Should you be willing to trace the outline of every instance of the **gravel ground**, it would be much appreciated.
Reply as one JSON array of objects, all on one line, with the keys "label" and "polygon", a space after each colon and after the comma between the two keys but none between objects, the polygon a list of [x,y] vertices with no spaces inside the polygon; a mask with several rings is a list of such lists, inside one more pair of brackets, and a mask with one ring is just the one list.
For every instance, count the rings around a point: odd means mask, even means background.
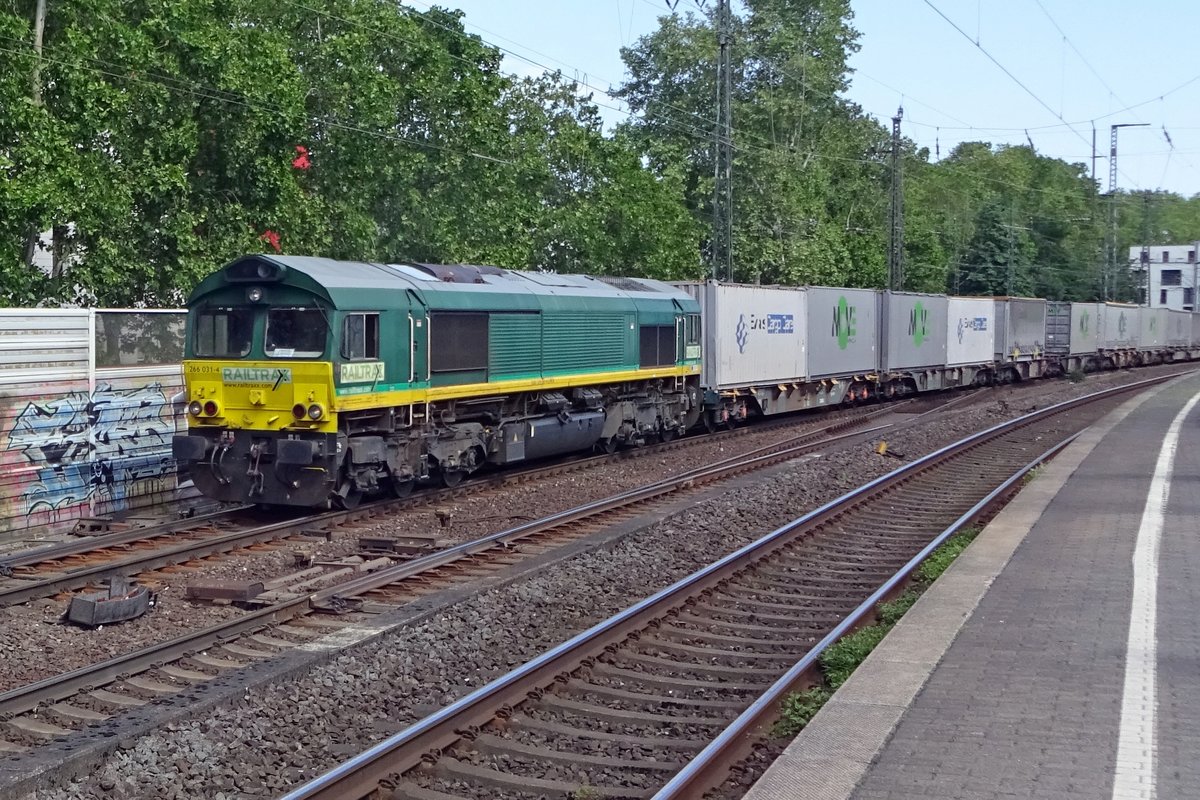
[{"label": "gravel ground", "polygon": [[[798,419],[796,425],[710,441],[699,437],[685,448],[613,464],[602,465],[501,490],[487,490],[430,507],[414,509],[333,531],[333,541],[272,543],[173,569],[173,574],[144,581],[159,593],[156,608],[138,620],[93,631],[59,624],[68,602],[50,598],[0,610],[0,628],[7,633],[0,640],[0,659],[8,668],[0,673],[0,692],[134,651],[242,614],[237,608],[199,605],[184,599],[186,586],[198,582],[269,580],[296,572],[295,553],[304,553],[322,560],[333,560],[356,553],[359,536],[434,535],[447,545],[503,530],[537,516],[568,509],[711,462],[755,449],[831,423],[829,415]],[[437,516],[438,510],[451,514],[451,525],[443,528]]]},{"label": "gravel ground", "polygon": [[[606,548],[587,552],[522,581],[466,600],[421,625],[399,629],[380,640],[349,650],[301,677],[264,687],[235,706],[214,709],[150,735],[115,753],[102,771],[38,795],[45,798],[262,797],[314,775],[629,604],[798,515],[898,466],[895,459],[877,456],[867,444],[862,444],[781,470],[770,481],[730,491]],[[888,437],[892,450],[913,457],[1029,409],[1033,402],[1044,405],[1145,375],[1141,373],[1095,377],[1080,385],[1061,383],[1001,390],[986,399]]]}]

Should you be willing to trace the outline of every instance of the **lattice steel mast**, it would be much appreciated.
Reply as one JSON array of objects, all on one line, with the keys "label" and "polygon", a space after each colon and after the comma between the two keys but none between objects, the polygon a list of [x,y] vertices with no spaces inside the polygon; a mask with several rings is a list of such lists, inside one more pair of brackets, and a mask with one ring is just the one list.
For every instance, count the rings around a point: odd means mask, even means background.
[{"label": "lattice steel mast", "polygon": [[892,120],[891,165],[891,196],[889,214],[889,288],[894,291],[903,291],[904,285],[903,243],[904,239],[903,196],[903,180],[901,142],[901,123],[904,109],[900,107]]}]

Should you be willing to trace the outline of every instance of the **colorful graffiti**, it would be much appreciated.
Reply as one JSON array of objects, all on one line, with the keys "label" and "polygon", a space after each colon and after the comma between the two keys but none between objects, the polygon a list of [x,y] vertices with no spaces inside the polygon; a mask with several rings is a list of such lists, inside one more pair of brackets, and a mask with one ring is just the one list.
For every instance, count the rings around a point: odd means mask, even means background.
[{"label": "colorful graffiti", "polygon": [[72,392],[57,398],[30,402],[15,417],[4,441],[7,451],[16,451],[36,472],[16,498],[27,515],[61,516],[63,512],[86,505],[93,513],[101,508],[106,512],[125,508],[127,498],[170,489],[174,483],[174,463],[170,454],[171,439],[176,429],[174,410],[160,382],[134,388],[118,389],[109,384],[98,386],[93,393]]}]

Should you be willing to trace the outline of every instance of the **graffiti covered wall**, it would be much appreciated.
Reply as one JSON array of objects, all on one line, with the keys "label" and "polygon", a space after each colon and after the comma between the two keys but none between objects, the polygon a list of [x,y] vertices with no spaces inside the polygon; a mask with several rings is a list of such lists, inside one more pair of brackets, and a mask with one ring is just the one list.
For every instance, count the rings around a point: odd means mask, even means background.
[{"label": "graffiti covered wall", "polygon": [[134,510],[174,498],[178,490],[170,438],[183,423],[175,399],[182,389],[176,335],[182,337],[182,313],[150,316],[150,312],[113,312],[82,310],[0,311],[0,539],[35,538],[72,527],[80,517],[103,516]]}]

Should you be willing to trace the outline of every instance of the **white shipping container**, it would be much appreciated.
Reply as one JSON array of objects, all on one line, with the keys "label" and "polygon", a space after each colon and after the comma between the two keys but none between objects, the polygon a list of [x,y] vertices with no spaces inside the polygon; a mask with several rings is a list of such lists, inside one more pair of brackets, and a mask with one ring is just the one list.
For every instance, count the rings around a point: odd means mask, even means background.
[{"label": "white shipping container", "polygon": [[703,318],[704,342],[702,382],[706,387],[720,389],[804,380],[807,375],[807,354],[805,344],[805,333],[807,326],[807,295],[803,288],[768,287],[707,282],[678,285],[701,303]]},{"label": "white shipping container", "polygon": [[1141,326],[1140,307],[1130,305],[1113,303],[1102,303],[1099,307],[1101,323],[1100,328],[1100,347],[1105,350],[1119,350],[1137,347]]},{"label": "white shipping container", "polygon": [[1143,350],[1155,350],[1165,345],[1166,309],[1141,308],[1141,322],[1139,348]]},{"label": "white shipping container", "polygon": [[1179,348],[1186,347],[1190,344],[1191,332],[1191,312],[1178,310],[1166,310],[1167,322],[1165,336],[1165,344],[1171,347]]},{"label": "white shipping container", "polygon": [[1069,353],[1075,355],[1094,353],[1099,349],[1099,303],[1071,303],[1071,327]]},{"label": "white shipping container", "polygon": [[992,363],[994,356],[995,318],[995,305],[991,298],[949,297],[948,301],[947,364],[951,366]]}]

